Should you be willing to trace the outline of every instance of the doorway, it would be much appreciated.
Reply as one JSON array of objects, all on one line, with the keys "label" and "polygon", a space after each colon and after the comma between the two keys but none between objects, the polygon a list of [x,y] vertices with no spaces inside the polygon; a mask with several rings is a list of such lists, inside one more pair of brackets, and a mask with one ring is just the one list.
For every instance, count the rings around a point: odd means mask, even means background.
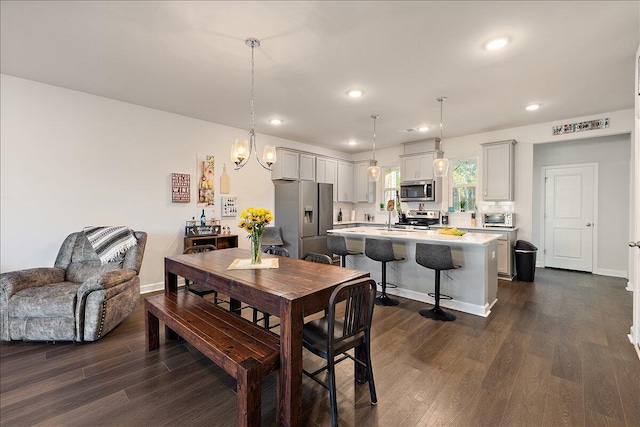
[{"label": "doorway", "polygon": [[594,259],[597,234],[596,229],[598,189],[597,184],[598,165],[594,163],[587,164],[563,165],[543,168],[544,176],[544,219],[543,223],[544,231],[544,248],[543,252],[544,266],[578,271],[593,272],[596,263]]}]

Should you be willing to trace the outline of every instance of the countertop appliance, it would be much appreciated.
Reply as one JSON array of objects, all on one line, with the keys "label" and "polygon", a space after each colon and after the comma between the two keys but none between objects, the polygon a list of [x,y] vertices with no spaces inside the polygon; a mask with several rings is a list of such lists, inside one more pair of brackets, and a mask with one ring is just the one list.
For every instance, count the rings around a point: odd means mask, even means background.
[{"label": "countertop appliance", "polygon": [[399,228],[410,227],[419,230],[428,230],[430,225],[440,224],[440,211],[430,210],[410,210],[406,215],[402,215],[400,221],[395,226]]},{"label": "countertop appliance", "polygon": [[326,184],[307,181],[274,181],[275,193],[275,209],[274,214],[276,227],[281,227],[285,243],[284,247],[288,250],[291,257],[300,258],[309,252],[321,253],[333,256],[327,246],[327,230],[333,229],[333,184]]},{"label": "countertop appliance", "polygon": [[400,189],[400,201],[404,202],[423,201],[438,201],[435,182],[434,180],[426,180],[422,181],[413,181],[401,182]]},{"label": "countertop appliance", "polygon": [[484,227],[494,227],[511,228],[515,227],[515,213],[510,212],[508,213],[503,212],[501,213],[487,213],[483,214],[483,223]]}]

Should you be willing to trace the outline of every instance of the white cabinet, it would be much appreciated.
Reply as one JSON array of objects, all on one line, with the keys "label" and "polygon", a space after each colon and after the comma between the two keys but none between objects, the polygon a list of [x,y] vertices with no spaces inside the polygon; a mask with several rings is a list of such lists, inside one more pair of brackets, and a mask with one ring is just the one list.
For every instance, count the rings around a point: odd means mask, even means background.
[{"label": "white cabinet", "polygon": [[374,165],[375,161],[369,160],[368,161],[358,162],[354,164],[354,176],[353,180],[354,192],[353,202],[358,202],[375,203],[375,182],[369,181],[368,170],[367,172],[368,167]]},{"label": "white cabinet", "polygon": [[272,166],[271,179],[274,180],[298,180],[298,168],[299,156],[297,152],[276,148],[277,160]]},{"label": "white cabinet", "polygon": [[315,160],[316,156],[297,152],[292,150],[276,148],[277,158],[277,162],[272,165],[271,180],[304,180],[315,181]]},{"label": "white cabinet", "polygon": [[482,144],[483,158],[482,168],[483,184],[483,200],[488,201],[510,201],[514,200],[514,150],[515,140],[508,140],[492,143]]},{"label": "white cabinet", "polygon": [[433,179],[433,169],[434,153],[425,153],[406,155],[400,156],[401,160],[401,181],[407,181],[426,180]]},{"label": "white cabinet", "polygon": [[326,158],[320,157],[316,157],[316,182],[321,183],[328,183],[333,184],[333,200],[334,202],[338,201],[337,197],[338,193],[337,178],[337,160]]},{"label": "white cabinet", "polygon": [[316,156],[301,153],[299,156],[299,179],[309,181],[316,181]]},{"label": "white cabinet", "polygon": [[353,183],[354,171],[354,167],[353,163],[349,162],[338,161],[337,168],[337,202],[353,202],[354,199],[353,194],[354,188]]},{"label": "white cabinet", "polygon": [[497,242],[497,268],[498,274],[506,275],[510,273],[509,253],[509,249],[508,240],[500,238]]}]

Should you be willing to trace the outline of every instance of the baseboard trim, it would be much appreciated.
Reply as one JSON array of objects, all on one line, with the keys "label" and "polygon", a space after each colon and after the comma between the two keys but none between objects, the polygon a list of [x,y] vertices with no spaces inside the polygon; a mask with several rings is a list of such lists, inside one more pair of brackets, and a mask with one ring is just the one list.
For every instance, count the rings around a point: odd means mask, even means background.
[{"label": "baseboard trim", "polygon": [[598,268],[595,274],[606,276],[622,278],[627,278],[627,271],[621,270],[606,269]]},{"label": "baseboard trim", "polygon": [[[497,301],[497,299],[490,304],[483,306],[455,300],[441,300],[439,304],[443,307],[483,317],[488,317],[491,312],[491,308]],[[427,294],[415,291],[398,288],[387,288],[387,293],[398,296],[426,303],[431,305],[435,304],[435,300]]]},{"label": "baseboard trim", "polygon": [[[156,282],[158,283],[154,283],[143,285],[141,285],[140,289],[140,293],[145,294],[159,291],[164,290],[164,282]],[[179,279],[178,282],[178,287],[180,287],[184,286],[184,279]]]}]

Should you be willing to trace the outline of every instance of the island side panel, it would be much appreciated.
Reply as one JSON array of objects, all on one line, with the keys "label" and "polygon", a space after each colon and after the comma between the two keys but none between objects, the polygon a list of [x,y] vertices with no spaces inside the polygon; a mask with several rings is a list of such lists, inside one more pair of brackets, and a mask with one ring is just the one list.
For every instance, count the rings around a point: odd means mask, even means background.
[{"label": "island side panel", "polygon": [[[485,317],[489,315],[491,306],[495,303],[497,294],[497,239],[482,245],[465,244],[455,240],[442,240],[425,240],[425,243],[445,244],[451,247],[454,264],[461,265],[460,269],[450,270],[441,274],[441,292],[454,298],[450,301],[441,299],[441,306]],[[434,299],[426,294],[434,291],[435,277],[434,271],[421,266],[415,262],[415,249],[417,241],[414,234],[412,239],[404,239],[400,236],[391,238],[396,256],[404,256],[405,260],[388,263],[387,272],[387,284],[396,284],[399,288],[387,288],[388,293],[424,302],[430,304],[434,304]],[[373,279],[381,282],[381,263],[372,260],[363,255],[349,257],[349,267],[370,272]],[[364,241],[367,236],[361,230],[357,236],[348,232],[340,234],[346,237],[348,248],[364,252]],[[370,237],[382,237],[373,235]]]}]

